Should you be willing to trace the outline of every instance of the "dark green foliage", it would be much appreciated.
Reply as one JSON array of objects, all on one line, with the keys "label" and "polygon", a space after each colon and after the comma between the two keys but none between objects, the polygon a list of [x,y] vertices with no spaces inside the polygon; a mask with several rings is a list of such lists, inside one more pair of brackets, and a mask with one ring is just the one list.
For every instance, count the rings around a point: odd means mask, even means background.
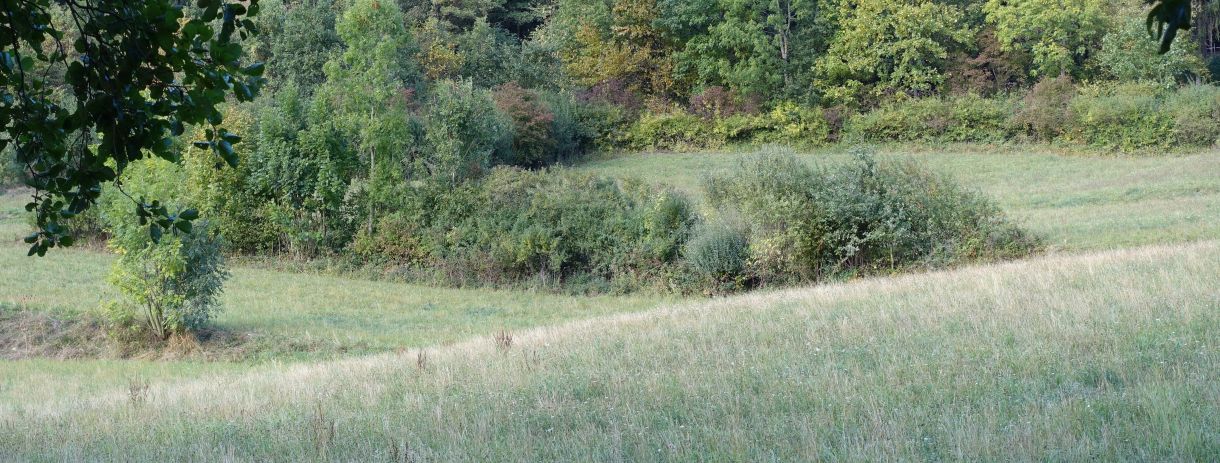
[{"label": "dark green foliage", "polygon": [[416,160],[416,172],[425,173],[428,177],[455,185],[467,179],[479,177],[492,166],[494,152],[511,149],[513,133],[511,123],[497,111],[489,91],[477,88],[469,81],[459,82],[445,81],[437,84],[430,110],[424,117],[424,140],[426,150],[421,158]]},{"label": "dark green foliage", "polygon": [[278,22],[276,29],[269,31],[272,42],[268,73],[270,79],[277,87],[291,83],[297,85],[300,91],[308,94],[325,80],[324,65],[343,45],[335,29],[335,21],[342,7],[333,0],[304,0],[292,2]]},{"label": "dark green foliage", "polygon": [[[0,29],[0,150],[11,145],[36,194],[27,209],[36,211],[38,231],[27,238],[31,254],[44,254],[50,247],[70,245],[70,231],[60,222],[89,209],[99,199],[102,185],[116,181],[130,163],[150,155],[175,161],[174,138],[183,132],[185,124],[208,124],[213,127],[199,143],[232,166],[236,164],[232,146],[242,138],[218,127],[224,120],[216,107],[230,95],[240,101],[252,101],[262,83],[263,64],[244,61],[241,41],[256,31],[250,18],[258,14],[258,1],[198,0],[189,17],[180,2],[168,0],[105,0],[85,3],[45,0],[13,0],[5,3]],[[153,238],[166,229],[190,228],[189,218],[171,212],[159,202],[140,200],[135,210]],[[66,12],[72,21],[53,22],[52,12]]]},{"label": "dark green foliage", "polygon": [[820,280],[837,276],[889,272],[910,267],[933,267],[969,261],[999,259],[1025,255],[1037,247],[1037,241],[1007,221],[995,206],[979,195],[961,189],[950,180],[911,164],[875,159],[862,154],[852,163],[830,167],[811,167],[790,157],[766,156],[741,164],[733,174],[710,178],[706,183],[709,202],[723,213],[741,218],[750,229],[749,270],[759,284],[779,284]]}]

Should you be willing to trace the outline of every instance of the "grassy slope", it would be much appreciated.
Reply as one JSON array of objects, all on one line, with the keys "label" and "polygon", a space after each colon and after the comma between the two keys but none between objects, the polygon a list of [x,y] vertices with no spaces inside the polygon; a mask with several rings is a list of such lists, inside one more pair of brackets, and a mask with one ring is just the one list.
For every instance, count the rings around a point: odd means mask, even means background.
[{"label": "grassy slope", "polygon": [[[946,173],[994,198],[1002,208],[1034,231],[1046,236],[1053,247],[1069,250],[1094,250],[1153,243],[1169,243],[1220,237],[1220,151],[1173,157],[1122,157],[1066,156],[1026,147],[993,148],[959,145],[936,149],[882,148],[877,154],[909,159]],[[662,153],[627,155],[582,164],[576,168],[612,175],[635,175],[657,183],[670,184],[698,196],[701,175],[735,166],[743,152],[678,154]],[[840,147],[799,155],[811,162],[833,162],[847,158]]]},{"label": "grassy slope", "polygon": [[[990,455],[1005,446],[1050,459],[1092,456],[1194,456],[1217,451],[1214,419],[1217,407],[1216,376],[1216,340],[1217,284],[1192,273],[1201,270],[1217,274],[1215,244],[1079,258],[1063,257],[921,277],[879,280],[769,296],[745,296],[695,309],[663,310],[645,317],[592,323],[531,334],[505,355],[493,356],[489,334],[652,307],[654,298],[574,298],[511,292],[442,289],[239,268],[227,292],[223,327],[306,339],[358,353],[436,344],[476,336],[474,344],[432,349],[433,368],[416,379],[414,353],[322,364],[30,360],[0,363],[0,457],[38,457],[32,439],[63,430],[74,442],[64,452],[155,452],[158,447],[134,431],[132,420],[149,417],[172,445],[163,449],[206,454],[226,449],[198,447],[225,441],[264,455],[308,455],[324,448],[326,422],[337,422],[332,455],[387,455],[392,444],[449,457],[517,449],[535,457],[695,456],[698,446],[766,459],[752,443],[807,439],[780,449],[793,455],[876,457],[894,446],[907,457]],[[1089,158],[1004,150],[978,154],[969,146],[941,152],[890,153],[930,164],[984,191],[1063,250],[1078,250],[1220,238],[1220,152],[1172,158]],[[13,302],[39,309],[74,311],[92,309],[105,295],[106,255],[74,251],[32,261],[18,244],[0,247],[0,304]],[[696,191],[700,170],[732,167],[736,157],[728,154],[643,155],[595,162],[578,168],[642,176]],[[0,195],[0,238],[9,242],[24,229],[13,213],[21,198]],[[174,399],[167,416],[131,403],[128,385],[152,381],[152,402]],[[173,414],[214,400],[221,402],[196,430]],[[791,343],[792,330],[816,321],[808,352]],[[976,442],[961,448],[961,425],[971,425]],[[960,317],[997,313],[996,327]],[[104,404],[93,412],[72,404],[95,396]],[[274,433],[278,426],[320,428],[286,436]],[[1021,313],[1036,304],[1039,324],[1027,326]],[[987,299],[1002,290],[1016,299],[1002,304]],[[1161,309],[1173,316],[1148,319],[1136,314]],[[808,159],[841,159],[842,153],[819,152]],[[67,413],[56,420],[30,416],[56,410]],[[837,346],[837,358],[817,360],[829,346]],[[123,417],[114,428],[101,422],[116,412]],[[474,434],[486,429],[498,440],[487,443]],[[478,443],[461,455],[463,438]],[[761,412],[786,418],[764,423]],[[1161,292],[1175,306],[1154,303]],[[899,367],[894,359],[923,363]],[[729,394],[758,397],[742,402]],[[1122,269],[1103,268],[1120,260]]]},{"label": "grassy slope", "polygon": [[1209,460],[1220,451],[1220,243],[1212,242],[1032,259],[1027,261],[743,296],[518,333],[511,349],[498,349],[489,337],[429,351],[427,366],[420,370],[415,352],[265,369],[254,373],[158,385],[136,399],[124,388],[88,401],[29,404],[0,412],[0,458],[160,460],[278,459],[393,460],[405,453],[432,461],[639,460],[932,460]]}]

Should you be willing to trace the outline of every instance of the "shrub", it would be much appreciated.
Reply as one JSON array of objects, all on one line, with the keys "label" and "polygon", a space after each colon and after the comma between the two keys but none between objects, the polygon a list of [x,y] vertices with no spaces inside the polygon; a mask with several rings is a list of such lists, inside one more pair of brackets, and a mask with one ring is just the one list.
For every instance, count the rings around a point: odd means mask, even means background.
[{"label": "shrub", "polygon": [[363,258],[389,262],[417,278],[433,279],[452,284],[531,285],[582,292],[631,291],[650,287],[662,290],[695,218],[688,201],[675,193],[653,189],[640,183],[562,171],[526,171],[510,168],[495,168],[485,179],[453,188],[426,185],[406,191],[403,211],[382,218],[373,234],[361,233],[353,247]]},{"label": "shrub", "polygon": [[717,135],[711,124],[696,116],[682,111],[661,113],[644,113],[623,135],[622,146],[632,150],[659,150],[682,151],[718,147],[724,145],[724,140]]},{"label": "shrub", "polygon": [[824,144],[829,140],[831,128],[822,110],[815,107],[800,106],[791,102],[784,102],[777,105],[767,115],[767,120],[770,131],[764,134],[761,141],[780,142],[802,146],[819,146]]},{"label": "shrub", "polygon": [[512,135],[510,124],[497,111],[490,95],[486,90],[476,89],[470,81],[442,81],[437,84],[432,107],[424,118],[425,143],[427,149],[416,163],[421,164],[415,171],[427,173],[430,178],[454,184],[469,178],[479,177],[491,166],[494,152],[508,148]]},{"label": "shrub", "polygon": [[696,284],[702,287],[709,288],[714,292],[729,292],[739,289],[746,284],[744,276],[749,255],[749,242],[745,233],[737,227],[723,223],[704,224],[696,230],[684,247],[683,256],[685,263],[698,280]]},{"label": "shrub", "polygon": [[712,86],[704,89],[691,97],[688,107],[689,112],[707,120],[719,119],[739,115],[746,115],[758,113],[758,103],[752,99],[744,98],[732,91],[720,86]]},{"label": "shrub", "polygon": [[551,137],[555,116],[548,107],[535,92],[523,88],[514,82],[509,82],[494,89],[493,98],[496,108],[511,121],[512,131],[511,149],[499,162],[503,164],[537,168],[548,164],[554,161],[554,148],[555,140]]},{"label": "shrub", "polygon": [[1017,130],[1037,140],[1050,141],[1062,135],[1070,120],[1072,99],[1076,96],[1077,90],[1070,77],[1065,74],[1052,78],[1044,78],[1034,85],[1024,97],[1021,104],[1012,121]]},{"label": "shrub", "polygon": [[15,155],[15,151],[11,148],[6,148],[0,151],[0,194],[4,193],[5,189],[22,183],[22,173],[20,165],[16,162]]},{"label": "shrub", "polygon": [[709,178],[705,184],[710,204],[725,214],[741,216],[749,228],[749,271],[759,283],[770,284],[820,280],[837,276],[890,271],[908,267],[932,267],[979,259],[996,259],[1023,255],[1034,250],[1037,241],[1007,221],[996,207],[979,195],[961,189],[950,180],[908,163],[874,159],[862,154],[853,162],[831,167],[811,167],[790,157],[771,155],[741,164],[735,174]]},{"label": "shrub", "polygon": [[[542,95],[543,101],[552,115],[550,130],[552,140],[549,144],[550,152],[547,157],[554,162],[558,162],[574,159],[593,147],[599,135],[596,126],[585,119],[586,113],[593,111],[566,94],[556,93],[547,93]],[[609,116],[612,121],[614,116]]]},{"label": "shrub", "polygon": [[1004,99],[987,99],[972,94],[947,98],[928,98],[893,102],[867,113],[858,114],[850,118],[847,125],[848,138],[860,141],[882,142],[901,141],[956,142],[996,142],[1008,139],[1008,115],[1011,111],[1011,105]]},{"label": "shrub", "polygon": [[1157,41],[1149,40],[1145,22],[1140,15],[1127,12],[1121,16],[1119,25],[1102,39],[1100,48],[1095,59],[1098,66],[1107,76],[1121,82],[1141,82],[1154,84],[1166,88],[1171,88],[1189,76],[1197,76],[1207,73],[1206,67],[1199,56],[1198,42],[1190,40],[1174,41],[1166,53],[1159,53]]},{"label": "shrub", "polygon": [[[110,237],[107,245],[119,256],[111,270],[110,281],[123,297],[122,301],[111,304],[112,313],[125,319],[143,320],[149,331],[161,340],[174,333],[184,333],[202,328],[219,309],[217,298],[228,275],[222,250],[223,241],[209,221],[205,219],[196,220],[193,227],[186,225],[171,230],[151,229],[158,235],[155,240],[148,226],[130,212],[132,200],[113,189],[106,189],[100,202],[103,222]],[[132,164],[125,173],[127,193],[134,197],[160,201],[169,211],[199,215],[194,210],[181,211],[181,207],[190,200],[180,186],[186,183],[187,174],[182,166],[158,159],[151,159]]]},{"label": "shrub", "polygon": [[739,115],[712,120],[712,131],[715,140],[722,140],[726,143],[745,143],[777,138],[773,136],[774,125],[767,115]]},{"label": "shrub", "polygon": [[160,339],[165,339],[171,334],[195,331],[206,325],[220,308],[217,299],[228,276],[219,238],[212,231],[206,220],[199,220],[190,232],[176,232],[164,234],[157,242],[151,239],[146,227],[133,223],[120,225],[111,229],[112,236],[109,247],[120,255],[110,274],[110,280],[125,298],[127,303],[113,306],[134,317],[139,311],[151,333]]},{"label": "shrub", "polygon": [[1088,89],[1072,100],[1069,128],[1062,138],[1066,140],[1104,149],[1128,152],[1144,149],[1173,146],[1174,140],[1173,119],[1161,110],[1155,89],[1142,85],[1127,84],[1110,87],[1097,87]]},{"label": "shrub", "polygon": [[1192,85],[1179,88],[1173,95],[1169,96],[1163,106],[1164,110],[1173,121],[1173,135],[1175,143],[1180,146],[1209,147],[1220,141],[1220,88],[1210,85]]}]

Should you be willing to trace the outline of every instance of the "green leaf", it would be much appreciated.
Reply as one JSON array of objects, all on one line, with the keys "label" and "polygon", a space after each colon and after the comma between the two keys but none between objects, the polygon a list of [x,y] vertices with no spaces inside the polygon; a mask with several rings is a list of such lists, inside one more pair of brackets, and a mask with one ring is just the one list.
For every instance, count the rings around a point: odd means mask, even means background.
[{"label": "green leaf", "polygon": [[263,75],[265,70],[265,64],[262,62],[257,62],[246,67],[242,69],[242,73],[249,76],[259,77]]},{"label": "green leaf", "polygon": [[192,227],[191,222],[185,221],[179,221],[174,224],[175,228],[183,233],[187,233],[187,234],[191,233]]},{"label": "green leaf", "polygon": [[150,237],[154,243],[159,243],[163,233],[162,227],[156,223],[150,224]]},{"label": "green leaf", "polygon": [[237,157],[235,154],[231,143],[225,140],[222,140],[216,143],[215,148],[218,154],[232,167],[237,167],[238,161]]},{"label": "green leaf", "polygon": [[199,213],[197,209],[191,208],[183,211],[179,214],[179,218],[189,221],[197,219],[199,217]]}]

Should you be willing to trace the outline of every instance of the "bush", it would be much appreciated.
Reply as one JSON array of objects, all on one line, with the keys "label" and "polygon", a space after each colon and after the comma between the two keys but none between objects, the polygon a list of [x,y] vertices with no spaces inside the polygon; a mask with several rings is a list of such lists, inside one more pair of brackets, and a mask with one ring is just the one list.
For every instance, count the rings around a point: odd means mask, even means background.
[{"label": "bush", "polygon": [[363,258],[392,263],[415,278],[431,279],[451,284],[530,285],[581,292],[621,292],[648,288],[663,289],[695,217],[688,201],[675,193],[653,189],[638,182],[611,179],[563,171],[526,171],[509,168],[496,168],[485,179],[456,187],[422,186],[408,190],[403,211],[382,218],[373,234],[361,233],[353,247]]},{"label": "bush", "polygon": [[778,142],[807,147],[823,145],[829,141],[831,128],[824,113],[820,108],[801,106],[791,102],[784,102],[777,105],[767,115],[767,123],[768,131],[759,136],[757,141],[772,142]]},{"label": "bush", "polygon": [[754,114],[758,112],[758,103],[751,99],[742,97],[732,91],[719,86],[712,86],[704,89],[691,97],[688,107],[689,112],[707,120],[721,119],[733,116]]},{"label": "bush", "polygon": [[726,142],[716,134],[712,124],[694,115],[680,111],[663,113],[646,113],[625,131],[620,144],[629,150],[653,150],[686,151],[720,147]]},{"label": "bush", "polygon": [[1163,107],[1173,121],[1173,135],[1175,143],[1180,146],[1209,147],[1220,141],[1220,88],[1210,85],[1192,85],[1181,88],[1167,99]]},{"label": "bush", "polygon": [[710,204],[722,213],[742,217],[749,228],[749,273],[760,284],[778,284],[818,280],[840,276],[893,271],[908,267],[936,267],[965,261],[995,259],[1026,255],[1036,247],[1036,240],[1008,222],[997,208],[981,196],[963,190],[947,179],[911,164],[860,156],[853,162],[832,167],[813,168],[790,157],[770,155],[740,165],[735,174],[709,178],[705,184]]},{"label": "bush", "polygon": [[1026,134],[1036,140],[1051,141],[1062,135],[1070,120],[1071,114],[1071,103],[1077,92],[1071,78],[1066,75],[1052,78],[1044,78],[1032,87],[1023,99],[1020,107],[1014,116],[1012,123],[1020,133]]},{"label": "bush", "polygon": [[471,82],[442,81],[437,83],[433,103],[430,110],[424,117],[425,144],[427,149],[417,161],[417,172],[426,172],[430,178],[456,185],[466,179],[480,177],[491,166],[494,151],[509,149],[512,142],[511,123],[503,118],[497,110],[488,91],[474,88]]},{"label": "bush", "polygon": [[3,194],[7,188],[16,186],[22,183],[22,173],[20,165],[16,162],[15,155],[15,151],[10,147],[0,150],[0,194]]},{"label": "bush", "polygon": [[[553,93],[547,93],[542,95],[543,100],[553,116],[550,129],[552,140],[548,158],[556,162],[561,162],[574,159],[594,147],[600,135],[595,124],[585,118],[594,110],[576,101],[567,94]],[[608,120],[617,120],[610,114],[602,123]]]},{"label": "bush", "polygon": [[1163,54],[1158,51],[1158,41],[1149,40],[1145,22],[1138,13],[1134,14],[1128,13],[1121,16],[1120,24],[1103,38],[1100,49],[1095,59],[1097,65],[1109,78],[1122,82],[1140,82],[1153,84],[1166,88],[1172,88],[1179,82],[1191,77],[1197,77],[1208,73],[1205,65],[1199,56],[1198,43],[1192,40],[1178,40],[1173,42],[1169,50]]},{"label": "bush", "polygon": [[511,121],[512,131],[511,149],[498,163],[518,166],[535,168],[544,166],[554,161],[554,149],[555,141],[552,136],[552,132],[555,116],[548,107],[535,92],[524,89],[513,81],[493,89],[493,100],[497,109]]},{"label": "bush", "polygon": [[745,285],[744,276],[749,256],[749,242],[745,233],[737,227],[722,223],[703,225],[696,230],[684,247],[683,256],[687,266],[697,279],[696,284],[701,287],[709,288],[714,292],[729,292],[739,289]]},{"label": "bush", "polygon": [[1157,147],[1165,148],[1174,145],[1174,120],[1167,114],[1162,112],[1156,90],[1144,85],[1129,84],[1112,87],[1097,87],[1088,89],[1072,100],[1069,127],[1063,137],[1065,140],[1104,149],[1128,152]]},{"label": "bush", "polygon": [[[217,299],[228,276],[222,251],[223,241],[207,219],[196,220],[193,227],[168,230],[154,229],[161,235],[155,240],[147,226],[131,212],[130,198],[110,188],[104,192],[100,205],[103,219],[110,238],[107,244],[119,256],[111,270],[110,281],[123,297],[123,301],[111,304],[112,315],[122,319],[143,320],[147,329],[158,338],[165,339],[171,334],[199,330],[220,310]],[[149,159],[133,164],[125,171],[128,193],[134,197],[160,201],[173,213],[188,201],[180,187],[186,180],[187,174],[181,166],[158,159]]]},{"label": "bush", "polygon": [[947,98],[928,98],[893,102],[867,113],[856,114],[849,119],[846,126],[847,137],[851,140],[873,142],[909,141],[938,142],[996,142],[1006,140],[1009,136],[1007,119],[1012,106],[1004,99],[987,99],[972,94]]},{"label": "bush", "polygon": [[163,236],[156,242],[150,239],[146,228],[135,224],[125,224],[112,229],[112,236],[109,247],[120,255],[110,274],[110,280],[125,298],[127,303],[112,306],[133,317],[139,312],[150,332],[160,339],[165,339],[171,334],[195,331],[206,325],[220,309],[217,299],[228,276],[219,238],[212,231],[207,221],[199,220],[190,233],[173,232]]}]

